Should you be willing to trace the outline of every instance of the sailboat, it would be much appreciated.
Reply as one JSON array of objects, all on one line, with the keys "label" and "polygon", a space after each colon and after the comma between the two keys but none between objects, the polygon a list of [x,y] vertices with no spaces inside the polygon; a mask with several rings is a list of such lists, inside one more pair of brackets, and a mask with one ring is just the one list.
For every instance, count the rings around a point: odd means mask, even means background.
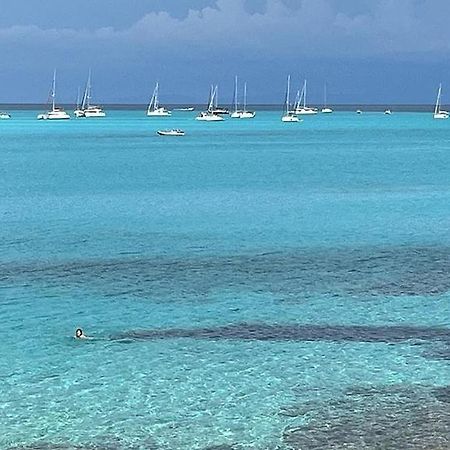
[{"label": "sailboat", "polygon": [[231,113],[230,117],[233,118],[240,118],[242,113],[242,110],[239,110],[238,107],[238,77],[236,76],[235,75],[234,92],[233,99],[234,109],[233,113]]},{"label": "sailboat", "polygon": [[53,79],[52,86],[50,94],[51,102],[51,106],[52,106],[51,110],[45,113],[39,114],[37,117],[38,120],[66,120],[71,118],[68,113],[64,111],[64,109],[56,106],[56,101],[55,103],[56,95],[56,70],[55,68]]},{"label": "sailboat", "polygon": [[290,98],[289,100],[290,94],[290,75],[288,75],[287,82],[286,96],[285,103],[286,108],[285,113],[282,117],[282,122],[298,122],[300,121],[298,117],[295,113],[294,111],[290,111]]},{"label": "sailboat", "polygon": [[227,115],[229,114],[229,110],[226,108],[218,106],[218,85],[215,86],[214,106],[212,112],[217,115]]},{"label": "sailboat", "polygon": [[75,117],[79,118],[80,117],[84,117],[84,111],[81,107],[80,88],[81,87],[78,87],[76,105],[76,109],[75,107],[74,113]]},{"label": "sailboat", "polygon": [[91,77],[91,70],[89,70],[88,78],[86,86],[85,93],[83,98],[82,109],[84,113],[84,117],[89,118],[93,118],[104,117],[107,115],[100,106],[92,105],[90,104],[92,92]]},{"label": "sailboat", "polygon": [[333,110],[327,106],[327,86],[325,82],[324,87],[324,106],[321,110],[322,113],[333,113]]},{"label": "sailboat", "polygon": [[302,115],[314,115],[318,113],[318,110],[315,108],[307,107],[306,104],[307,81],[307,80],[305,78],[302,90],[300,96],[298,92],[297,94],[297,98],[294,109],[295,114]]},{"label": "sailboat", "polygon": [[10,119],[11,117],[11,115],[9,113],[5,112],[0,112],[0,119]]},{"label": "sailboat", "polygon": [[234,105],[235,109],[231,116],[233,118],[245,119],[254,118],[256,114],[254,111],[247,111],[247,84],[245,81],[244,86],[244,100],[243,109],[241,110],[238,109],[237,94],[237,77],[235,77],[235,84],[234,101]]},{"label": "sailboat", "polygon": [[447,111],[441,110],[441,99],[442,85],[440,84],[439,86],[436,103],[434,113],[434,119],[447,119],[449,118],[449,114]]},{"label": "sailboat", "polygon": [[147,116],[152,117],[166,117],[171,116],[171,111],[168,110],[164,107],[159,105],[159,84],[157,81],[147,110]]},{"label": "sailboat", "polygon": [[211,122],[224,121],[223,117],[215,112],[215,98],[217,94],[217,85],[214,89],[212,85],[211,85],[209,98],[207,110],[200,113],[196,118],[197,121],[207,121]]}]

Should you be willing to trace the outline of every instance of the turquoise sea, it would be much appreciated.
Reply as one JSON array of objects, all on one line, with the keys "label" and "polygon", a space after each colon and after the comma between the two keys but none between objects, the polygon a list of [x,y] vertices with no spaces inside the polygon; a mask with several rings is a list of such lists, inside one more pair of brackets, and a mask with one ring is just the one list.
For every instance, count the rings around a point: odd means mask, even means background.
[{"label": "turquoise sea", "polygon": [[[52,122],[35,120],[37,111],[12,111],[13,119],[0,121],[0,449],[169,450],[449,449],[450,440],[450,121],[434,121],[430,113],[361,114],[342,112],[305,118],[303,123],[281,123],[279,111],[259,111],[254,120],[227,120],[221,123],[195,122],[195,113],[176,113],[169,119],[146,118],[143,111],[109,111],[108,118]],[[156,129],[184,128],[186,137],[157,137]],[[94,339],[79,341],[72,337],[78,326]]]}]

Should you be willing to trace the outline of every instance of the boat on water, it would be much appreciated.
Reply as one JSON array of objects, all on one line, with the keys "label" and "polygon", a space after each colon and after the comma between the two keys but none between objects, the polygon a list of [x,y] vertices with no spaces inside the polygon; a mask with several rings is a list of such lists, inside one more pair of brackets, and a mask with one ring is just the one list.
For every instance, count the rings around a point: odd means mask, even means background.
[{"label": "boat on water", "polygon": [[80,117],[84,117],[84,111],[81,107],[81,106],[80,87],[78,87],[77,93],[76,106],[74,112],[75,117],[79,118]]},{"label": "boat on water", "polygon": [[234,112],[229,116],[232,118],[247,119],[254,118],[256,114],[254,111],[247,111],[247,82],[244,83],[244,98],[243,109],[238,109],[238,101],[237,96],[238,98],[237,88],[238,84],[237,77],[236,75],[235,79],[234,102],[233,100],[234,106]]},{"label": "boat on water", "polygon": [[384,112],[385,115],[392,115],[392,113],[391,109],[386,109]]},{"label": "boat on water", "polygon": [[318,109],[306,106],[307,81],[305,78],[303,86],[301,91],[297,91],[296,99],[294,104],[294,108],[293,112],[298,115],[314,115],[318,114]]},{"label": "boat on water", "polygon": [[290,110],[290,75],[288,75],[287,81],[287,85],[285,103],[285,114],[281,117],[282,122],[300,122],[300,120],[296,114],[295,113],[295,112]]},{"label": "boat on water", "polygon": [[164,107],[160,106],[159,99],[159,82],[156,82],[156,84],[149,104],[147,110],[147,116],[152,117],[167,117],[171,116],[171,112]]},{"label": "boat on water", "polygon": [[322,110],[321,108],[321,113],[323,113],[328,114],[333,113],[333,109],[327,106],[327,85],[325,82],[324,87],[324,102]]},{"label": "boat on water", "polygon": [[8,113],[4,112],[0,112],[0,119],[2,120],[6,119],[10,119],[11,117],[12,116]]},{"label": "boat on water", "polygon": [[104,117],[107,115],[104,111],[100,106],[96,105],[91,105],[92,92],[91,77],[91,70],[89,70],[88,79],[86,85],[85,93],[83,98],[83,102],[81,108],[84,114],[82,117],[89,118],[97,118]]},{"label": "boat on water", "polygon": [[212,85],[211,85],[209,98],[208,103],[207,110],[200,112],[198,116],[195,119],[198,121],[204,121],[213,122],[224,121],[223,117],[215,112],[215,97],[217,94],[217,85],[214,89]]},{"label": "boat on water", "polygon": [[358,109],[357,111],[356,109],[356,114],[362,114],[362,110]]},{"label": "boat on water", "polygon": [[183,107],[181,108],[175,108],[172,110],[176,111],[180,111],[189,112],[194,111],[195,108],[193,107]]},{"label": "boat on water", "polygon": [[184,136],[185,134],[184,130],[178,129],[170,129],[168,130],[158,130],[157,133],[158,135],[163,136]]},{"label": "boat on water", "polygon": [[65,120],[70,119],[70,115],[62,108],[56,106],[56,70],[55,68],[53,78],[52,87],[50,92],[51,104],[51,109],[45,113],[39,114],[37,117],[38,120]]},{"label": "boat on water", "polygon": [[446,111],[441,109],[441,100],[442,90],[442,86],[440,83],[439,87],[436,101],[434,113],[433,118],[436,119],[448,119],[449,117],[449,112]]},{"label": "boat on water", "polygon": [[214,100],[212,112],[217,115],[227,115],[230,113],[229,112],[228,108],[222,107],[218,105],[218,85],[216,85],[214,90],[215,90]]}]

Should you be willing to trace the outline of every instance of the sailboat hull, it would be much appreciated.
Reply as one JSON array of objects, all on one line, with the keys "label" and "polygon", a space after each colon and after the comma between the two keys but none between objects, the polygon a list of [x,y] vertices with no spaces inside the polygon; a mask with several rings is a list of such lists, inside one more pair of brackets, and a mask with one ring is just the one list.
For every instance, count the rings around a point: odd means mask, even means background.
[{"label": "sailboat hull", "polygon": [[211,114],[202,114],[196,117],[196,120],[199,121],[216,122],[225,120],[220,116],[215,114],[209,113]]},{"label": "sailboat hull", "polygon": [[300,122],[300,120],[297,116],[293,115],[284,115],[281,120],[283,121],[281,122]]}]

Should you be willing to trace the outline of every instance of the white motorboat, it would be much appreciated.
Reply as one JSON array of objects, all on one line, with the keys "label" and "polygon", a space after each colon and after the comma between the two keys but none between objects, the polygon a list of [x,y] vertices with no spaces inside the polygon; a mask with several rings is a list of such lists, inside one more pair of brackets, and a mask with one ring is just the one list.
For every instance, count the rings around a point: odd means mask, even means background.
[{"label": "white motorboat", "polygon": [[0,119],[2,120],[6,119],[10,119],[11,117],[12,116],[8,113],[4,112],[0,112]]},{"label": "white motorboat", "polygon": [[433,117],[435,118],[433,119],[448,119],[449,117],[449,112],[446,111],[441,109],[441,101],[442,85],[440,84],[439,86],[436,103]]},{"label": "white motorboat", "polygon": [[195,108],[193,107],[183,107],[181,108],[175,108],[172,110],[177,111],[189,112],[194,111]]},{"label": "white motorboat", "polygon": [[296,114],[292,112],[289,112],[282,117],[282,122],[299,122],[301,121]]},{"label": "white motorboat", "polygon": [[297,92],[297,94],[293,112],[298,115],[313,115],[318,114],[318,112],[317,108],[314,108],[306,106],[307,81],[305,79],[304,82],[302,90]]},{"label": "white motorboat", "polygon": [[178,129],[171,129],[169,130],[158,130],[157,133],[158,135],[163,136],[184,136],[185,134],[184,130]]},{"label": "white motorboat", "polygon": [[358,109],[357,111],[356,109],[356,114],[362,114],[362,110]]},{"label": "white motorboat", "polygon": [[51,102],[51,110],[45,113],[39,114],[37,117],[38,120],[65,120],[70,119],[70,115],[66,112],[65,112],[63,108],[56,106],[56,70],[55,68],[54,73],[52,86],[50,94]]},{"label": "white motorboat", "polygon": [[217,86],[214,88],[211,86],[207,110],[199,113],[199,114],[196,118],[197,121],[204,121],[213,122],[224,121],[223,117],[215,112],[216,108],[214,107],[215,103],[215,97],[217,94]]},{"label": "white motorboat", "polygon": [[327,86],[325,82],[324,87],[324,104],[322,110],[321,108],[321,113],[323,113],[328,114],[333,113],[333,109],[329,108],[327,105]]},{"label": "white motorboat", "polygon": [[82,113],[76,117],[95,118],[99,118],[107,116],[105,112],[101,107],[97,105],[91,105],[92,92],[91,77],[91,69],[89,72],[82,104],[81,107]]},{"label": "white motorboat", "polygon": [[282,122],[299,122],[300,120],[296,114],[292,111],[290,111],[290,98],[289,100],[290,94],[290,75],[288,75],[287,82],[286,96],[285,103],[286,108],[285,113],[281,118]]}]

